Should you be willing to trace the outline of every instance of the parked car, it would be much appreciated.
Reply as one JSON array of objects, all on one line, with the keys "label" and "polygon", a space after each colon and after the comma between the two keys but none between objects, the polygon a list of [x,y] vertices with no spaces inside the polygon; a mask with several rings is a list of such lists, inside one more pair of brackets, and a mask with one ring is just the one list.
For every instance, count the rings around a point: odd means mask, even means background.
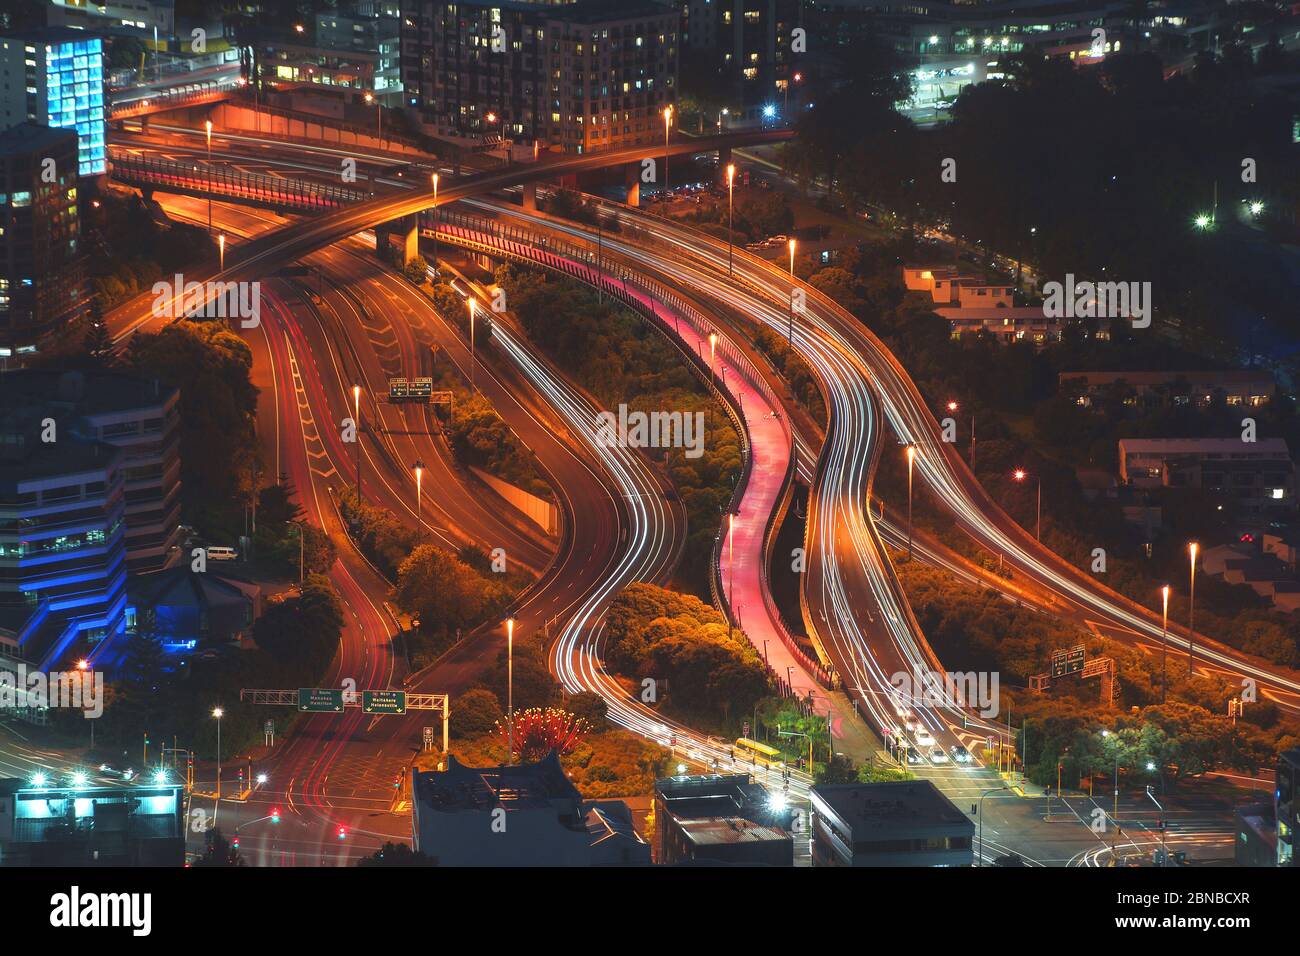
[{"label": "parked car", "polygon": [[951,757],[955,763],[971,763],[971,756],[968,749],[959,744],[951,747]]}]

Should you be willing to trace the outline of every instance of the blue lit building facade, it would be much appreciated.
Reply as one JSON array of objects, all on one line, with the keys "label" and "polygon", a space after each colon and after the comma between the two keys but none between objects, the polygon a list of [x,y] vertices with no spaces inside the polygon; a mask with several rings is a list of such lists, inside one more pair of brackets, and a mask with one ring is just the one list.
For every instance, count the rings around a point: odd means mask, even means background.
[{"label": "blue lit building facade", "polygon": [[18,408],[0,412],[0,654],[47,670],[73,653],[97,658],[124,630],[126,600],[125,480],[122,451],[103,442],[79,440],[70,430],[55,432],[58,441],[45,441],[51,418],[38,410]]},{"label": "blue lit building facade", "polygon": [[101,38],[76,29],[56,27],[0,38],[0,130],[26,121],[56,128],[75,129],[78,137],[80,177],[97,176],[107,171],[107,157],[105,138],[106,110],[104,45]]}]

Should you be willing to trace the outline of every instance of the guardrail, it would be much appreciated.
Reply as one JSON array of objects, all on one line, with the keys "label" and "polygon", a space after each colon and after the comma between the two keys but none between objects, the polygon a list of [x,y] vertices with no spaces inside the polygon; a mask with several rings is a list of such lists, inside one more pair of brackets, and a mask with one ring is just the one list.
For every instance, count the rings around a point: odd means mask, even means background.
[{"label": "guardrail", "polygon": [[[781,405],[765,378],[746,355],[701,312],[676,293],[652,278],[616,265],[603,264],[620,275],[617,283],[600,271],[601,257],[588,246],[544,236],[524,228],[492,219],[438,209],[437,239],[547,267],[605,291],[641,315],[662,337],[679,336],[679,315],[703,338],[718,332],[716,357],[722,357],[775,407]],[[732,393],[723,391],[702,354],[684,348],[695,376],[722,402],[741,439],[744,464],[726,511],[734,511],[747,485],[753,463],[747,430],[737,410],[741,403]],[[801,647],[785,625],[767,586],[763,587],[765,608],[781,641],[800,665],[823,686],[833,688],[836,682],[826,668],[810,657]],[[733,627],[738,623],[722,585],[720,562],[722,530],[715,537],[711,558],[710,591],[715,605],[722,607]],[[765,526],[765,557],[770,557],[775,531],[788,506],[795,461],[793,450],[780,495],[781,507],[768,516]],[[673,325],[652,306],[655,298],[673,308]],[[633,284],[651,296],[651,307],[629,291]],[[422,215],[422,233],[433,235],[432,218],[428,212]],[[786,676],[774,673],[776,681],[789,692]],[[768,584],[766,564],[763,569],[764,585]]]},{"label": "guardrail", "polygon": [[188,83],[181,87],[165,89],[134,99],[110,104],[106,114],[109,120],[124,119],[187,106],[202,105],[231,98],[242,88],[236,81],[208,80]]},{"label": "guardrail", "polygon": [[366,192],[234,170],[224,167],[200,165],[113,152],[110,161],[110,177],[124,184],[251,203],[298,211],[329,211],[370,199],[371,195]]}]

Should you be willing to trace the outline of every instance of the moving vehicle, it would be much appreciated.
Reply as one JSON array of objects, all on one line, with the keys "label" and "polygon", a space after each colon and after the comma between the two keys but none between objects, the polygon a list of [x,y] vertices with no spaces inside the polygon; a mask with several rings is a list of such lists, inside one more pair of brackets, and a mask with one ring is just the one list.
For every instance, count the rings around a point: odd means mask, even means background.
[{"label": "moving vehicle", "polygon": [[209,561],[233,561],[238,560],[239,556],[235,548],[227,546],[210,546],[206,548],[206,556]]},{"label": "moving vehicle", "polygon": [[935,745],[935,739],[929,730],[925,726],[918,725],[915,730],[915,737],[919,746],[924,747],[931,747]]},{"label": "moving vehicle", "polygon": [[971,763],[971,756],[968,750],[962,745],[958,744],[951,747],[951,756],[954,762],[959,763]]},{"label": "moving vehicle", "polygon": [[930,752],[930,758],[933,763],[938,764],[943,764],[949,762],[949,757],[946,751],[941,746],[934,746]]},{"label": "moving vehicle", "polygon": [[783,768],[784,764],[779,750],[769,746],[747,738],[738,738],[735,742],[736,760],[746,760],[754,764],[776,768]]}]

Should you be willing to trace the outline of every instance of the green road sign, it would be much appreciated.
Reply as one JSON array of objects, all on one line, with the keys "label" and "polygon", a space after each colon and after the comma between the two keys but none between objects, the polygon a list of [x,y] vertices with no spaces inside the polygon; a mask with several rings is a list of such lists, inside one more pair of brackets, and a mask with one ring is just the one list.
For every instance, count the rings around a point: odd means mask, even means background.
[{"label": "green road sign", "polygon": [[362,709],[365,714],[384,714],[401,715],[406,713],[406,692],[401,691],[384,690],[380,691],[364,690],[362,694]]},{"label": "green road sign", "polygon": [[342,713],[344,709],[344,693],[343,689],[319,688],[298,688],[298,710],[305,712],[315,712]]}]

